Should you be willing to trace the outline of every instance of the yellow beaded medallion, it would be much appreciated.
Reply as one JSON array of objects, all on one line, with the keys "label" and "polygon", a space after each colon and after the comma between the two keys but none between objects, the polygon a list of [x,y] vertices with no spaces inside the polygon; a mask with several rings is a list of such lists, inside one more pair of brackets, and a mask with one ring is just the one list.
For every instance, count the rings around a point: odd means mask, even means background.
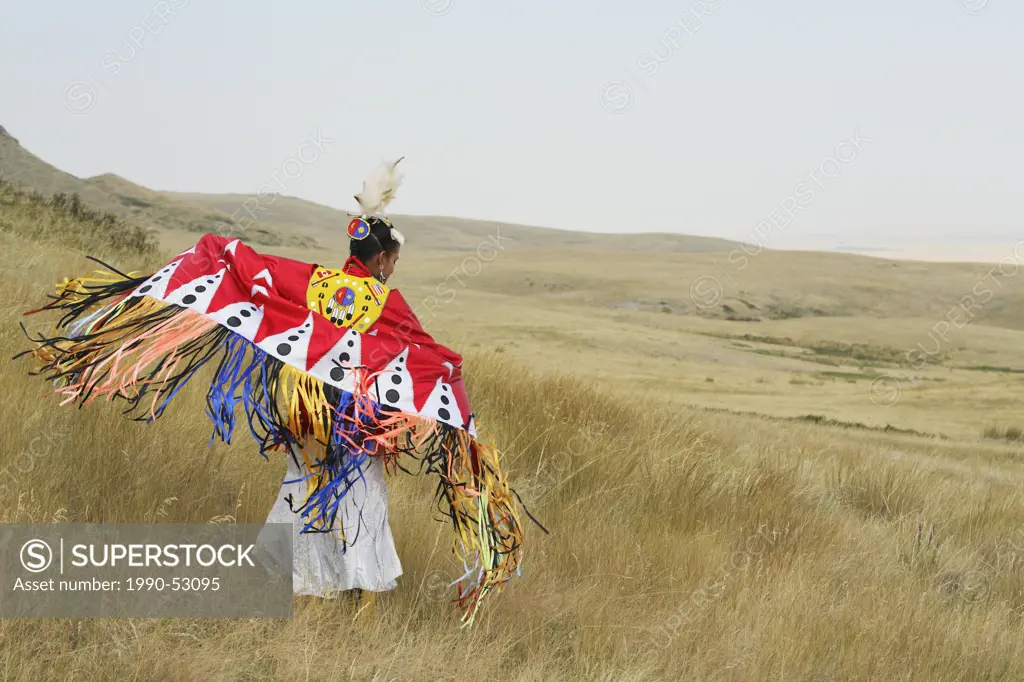
[{"label": "yellow beaded medallion", "polygon": [[316,268],[311,278],[307,292],[307,300],[310,309],[318,312],[340,328],[350,328],[361,333],[365,331],[379,319],[390,290],[373,277],[363,278],[347,274],[341,271],[324,268]]}]

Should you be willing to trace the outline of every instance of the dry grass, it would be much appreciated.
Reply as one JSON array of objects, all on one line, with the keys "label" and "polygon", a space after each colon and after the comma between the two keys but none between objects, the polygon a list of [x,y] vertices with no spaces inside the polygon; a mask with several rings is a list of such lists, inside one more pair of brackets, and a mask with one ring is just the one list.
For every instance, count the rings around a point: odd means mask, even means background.
[{"label": "dry grass", "polygon": [[[482,430],[501,443],[514,484],[552,536],[530,527],[524,572],[468,631],[458,629],[457,615],[438,597],[438,573],[456,575],[447,550],[448,528],[430,515],[432,483],[412,476],[391,479],[392,524],[404,569],[398,589],[379,598],[377,620],[353,625],[343,604],[298,603],[291,620],[64,620],[0,622],[0,665],[4,679],[17,680],[442,680],[469,679],[553,680],[1011,680],[1024,678],[1024,572],[1023,449],[1020,444],[934,439],[708,412],[674,405],[667,394],[628,399],[599,381],[528,372],[512,358],[482,349],[466,356],[467,376]],[[5,473],[0,521],[205,522],[228,514],[240,522],[263,522],[283,476],[284,461],[264,462],[249,441],[206,448],[209,435],[198,384],[152,426],[129,422],[110,404],[75,410],[58,408],[41,381],[26,378],[29,363],[8,359],[26,344],[16,324],[58,277],[90,268],[80,255],[7,235],[1,263],[0,390],[14,397],[3,406],[7,433],[0,446],[0,470]],[[707,370],[692,379],[704,386]]]}]

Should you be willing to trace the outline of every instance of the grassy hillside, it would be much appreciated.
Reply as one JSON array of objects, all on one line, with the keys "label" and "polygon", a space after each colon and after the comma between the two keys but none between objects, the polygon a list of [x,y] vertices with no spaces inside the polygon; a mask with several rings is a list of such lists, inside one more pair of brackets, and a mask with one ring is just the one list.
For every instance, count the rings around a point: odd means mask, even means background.
[{"label": "grassy hillside", "polygon": [[38,192],[45,195],[51,195],[59,193],[72,194],[77,193],[86,204],[97,210],[115,212],[120,210],[119,204],[101,189],[93,186],[81,179],[58,169],[35,156],[22,147],[18,140],[0,126],[0,176],[22,190]]},{"label": "grassy hillside", "polygon": [[150,190],[113,175],[103,175],[88,179],[81,179],[60,170],[40,159],[26,149],[12,136],[0,127],[0,177],[22,190],[35,191],[47,195],[61,193],[78,195],[86,206],[102,212],[108,212],[149,229],[175,229],[198,233],[214,233],[241,237],[245,240],[264,245],[282,245],[313,246],[316,242],[300,235],[282,232],[270,225],[258,224],[242,231],[228,213],[180,201],[164,193]]},{"label": "grassy hillside", "polygon": [[[891,263],[863,257],[798,253],[768,253],[741,278],[743,293],[728,283],[718,308],[703,308],[689,295],[694,281],[715,270],[710,255],[668,256],[653,262],[638,254],[615,254],[575,260],[571,253],[520,253],[507,251],[488,263],[466,265],[459,255],[404,258],[395,282],[433,329],[464,329],[459,341],[470,346],[495,349],[532,366],[572,373],[616,387],[633,398],[786,417],[815,415],[882,428],[887,425],[960,437],[979,436],[989,423],[1019,423],[1024,390],[1023,332],[1024,278],[1004,278],[1001,292],[967,314],[949,314],[989,270],[975,265]],[[743,315],[759,322],[730,320],[724,306],[745,310],[745,302],[757,307]],[[892,275],[904,268],[914,275]]]},{"label": "grassy hillside", "polygon": [[665,253],[654,259],[645,254],[615,250],[578,259],[571,250],[544,251],[532,249],[523,253],[508,252],[487,264],[487,276],[476,281],[477,287],[500,293],[515,288],[520,295],[612,309],[650,311],[672,316],[685,315],[733,321],[739,333],[758,333],[760,329],[741,323],[810,318],[874,317],[898,320],[906,318],[933,318],[934,324],[948,315],[949,326],[969,324],[1024,330],[1024,273],[1017,277],[1013,263],[1000,267],[981,263],[928,263],[886,260],[856,255],[809,252],[766,251],[748,261],[745,269],[728,268],[729,253]]},{"label": "grassy hillside", "polygon": [[[1024,607],[1019,534],[1024,508],[1014,492],[1023,475],[1020,446],[953,444],[673,409],[652,399],[625,404],[595,383],[539,376],[492,354],[470,353],[466,365],[482,426],[503,445],[514,484],[554,535],[529,532],[525,578],[510,586],[471,632],[462,631],[437,587],[458,573],[444,551],[447,529],[429,513],[432,484],[414,476],[391,479],[392,521],[404,569],[398,589],[379,598],[376,621],[352,623],[344,604],[298,601],[292,620],[6,621],[0,624],[5,680],[57,678],[166,680],[221,679],[315,680],[458,679],[462,678],[624,680],[1018,679],[1024,672],[1024,647],[1016,634]],[[191,390],[164,418],[149,426],[128,422],[107,404],[65,411],[43,397],[46,387],[6,359],[0,367],[0,387],[24,397],[4,409],[11,431],[0,450],[0,464],[12,470],[25,451],[41,451],[30,469],[20,466],[18,493],[0,500],[2,521],[206,521],[226,515],[247,523],[264,519],[283,474],[283,461],[265,464],[247,441],[208,449],[201,392]],[[0,325],[0,342],[10,351],[23,345],[13,322],[18,311],[36,301],[17,279],[2,278],[3,300],[13,302]],[[47,249],[44,267],[30,277],[40,283],[85,265],[74,255]],[[24,242],[4,251],[5,267],[32,258],[40,247]]]},{"label": "grassy hillside", "polygon": [[284,230],[264,222],[251,224],[237,222],[231,215],[240,204],[226,212],[178,200],[167,193],[150,190],[112,174],[90,177],[86,182],[91,186],[104,192],[121,206],[121,212],[130,215],[134,220],[148,224],[157,229],[182,229],[199,234],[210,233],[240,237],[246,241],[267,246],[290,245],[304,247],[316,247],[316,241],[291,230]]},{"label": "grassy hillside", "polygon": [[113,213],[104,213],[85,206],[77,194],[58,194],[48,197],[36,192],[24,192],[0,178],[0,231],[9,239],[25,238],[57,248],[95,255],[107,253],[124,254],[152,257],[158,253],[158,242],[153,232],[128,223]]}]

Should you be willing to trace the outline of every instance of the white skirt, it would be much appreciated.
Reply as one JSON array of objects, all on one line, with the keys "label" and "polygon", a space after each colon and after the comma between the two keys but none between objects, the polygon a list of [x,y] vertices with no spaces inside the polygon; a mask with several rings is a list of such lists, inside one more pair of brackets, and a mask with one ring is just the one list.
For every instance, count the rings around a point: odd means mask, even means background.
[{"label": "white skirt", "polygon": [[267,520],[268,523],[291,523],[293,527],[293,594],[332,598],[340,591],[355,589],[386,591],[397,587],[396,578],[403,574],[388,520],[388,501],[382,460],[371,456],[362,468],[363,477],[359,477],[341,500],[338,517],[349,545],[343,553],[343,544],[330,533],[300,533],[306,522],[289,508],[287,497],[291,494],[293,507],[298,509],[308,497],[307,480],[300,480],[309,472],[300,453],[296,453],[299,463],[289,454],[288,467],[282,487]]}]

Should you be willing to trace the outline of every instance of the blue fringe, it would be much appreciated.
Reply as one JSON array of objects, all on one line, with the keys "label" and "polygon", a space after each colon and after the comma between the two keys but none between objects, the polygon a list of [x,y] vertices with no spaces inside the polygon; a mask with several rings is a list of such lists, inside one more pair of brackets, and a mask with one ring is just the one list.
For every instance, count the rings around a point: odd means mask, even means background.
[{"label": "blue fringe", "polygon": [[[333,428],[327,450],[327,462],[317,462],[324,467],[327,480],[316,493],[310,496],[299,511],[307,522],[302,532],[331,528],[339,513],[339,508],[349,490],[361,480],[365,486],[363,468],[370,456],[363,443],[368,424],[353,422],[350,417],[356,398],[351,392],[338,390],[340,397],[338,403],[334,408]],[[353,450],[349,441],[356,443],[357,449]],[[310,509],[318,509],[316,514],[311,513]]]},{"label": "blue fringe", "polygon": [[[213,424],[210,445],[218,438],[230,445],[236,426],[236,409],[240,401],[244,406],[247,421],[254,439],[261,444],[260,455],[269,460],[268,452],[282,445],[298,445],[297,439],[277,420],[276,397],[269,382],[275,359],[246,339],[231,332],[212,355],[222,356],[222,360],[210,387],[206,413]],[[370,417],[364,417],[360,423],[354,423],[351,417],[357,397],[352,393],[334,388],[331,393],[339,397],[336,405],[332,405],[334,417],[325,461],[315,462],[317,471],[299,479],[284,481],[288,483],[306,480],[313,475],[323,479],[317,492],[309,497],[297,512],[306,522],[301,532],[323,532],[332,529],[346,494],[361,481],[365,485],[363,470],[371,455],[362,444],[372,422]],[[370,403],[372,415],[377,412],[377,403]],[[165,399],[160,409],[173,397],[173,393]],[[188,374],[189,380],[194,374],[194,370]]]},{"label": "blue fringe", "polygon": [[[211,385],[208,400],[207,414],[214,426],[214,432],[211,436],[210,446],[218,435],[225,443],[230,444],[235,425],[235,410],[238,398],[235,394],[238,387],[251,373],[260,359],[255,354],[247,366],[243,364],[250,342],[236,334],[231,334],[225,344],[227,348],[219,370]],[[257,348],[257,353],[263,352]]]}]

